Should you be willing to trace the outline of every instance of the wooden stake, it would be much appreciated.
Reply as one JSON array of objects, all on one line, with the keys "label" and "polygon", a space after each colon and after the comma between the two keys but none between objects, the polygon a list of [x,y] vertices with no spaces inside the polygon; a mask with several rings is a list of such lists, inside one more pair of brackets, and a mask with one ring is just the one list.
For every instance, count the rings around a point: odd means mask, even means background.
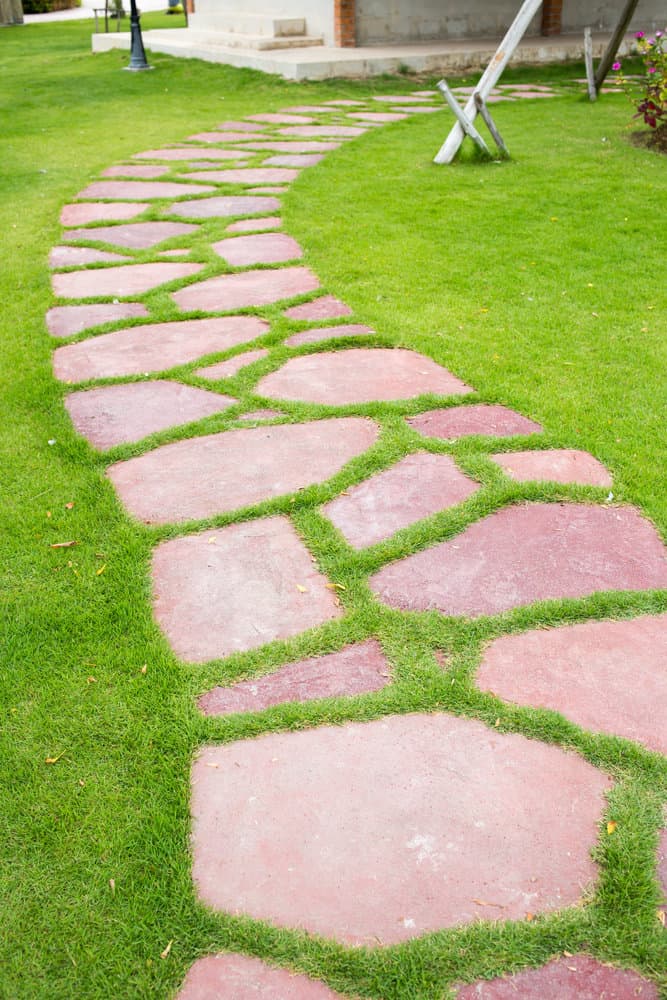
[{"label": "wooden stake", "polygon": [[597,98],[597,91],[595,85],[594,75],[593,54],[591,28],[587,26],[584,30],[584,47],[585,63],[587,80],[589,99],[594,102]]},{"label": "wooden stake", "polygon": [[596,94],[598,93],[610,70],[633,15],[638,5],[639,0],[627,0],[616,28],[611,38],[608,46],[600,62],[594,79]]},{"label": "wooden stake", "polygon": [[481,135],[466,115],[448,86],[445,80],[441,80],[436,85],[443,95],[447,103],[457,119],[464,134],[469,135],[481,150],[490,156],[490,152]]},{"label": "wooden stake", "polygon": [[475,92],[474,97],[477,109],[485,122],[498,148],[504,156],[509,157],[509,151],[502,138],[492,118],[487,106],[479,92]]}]

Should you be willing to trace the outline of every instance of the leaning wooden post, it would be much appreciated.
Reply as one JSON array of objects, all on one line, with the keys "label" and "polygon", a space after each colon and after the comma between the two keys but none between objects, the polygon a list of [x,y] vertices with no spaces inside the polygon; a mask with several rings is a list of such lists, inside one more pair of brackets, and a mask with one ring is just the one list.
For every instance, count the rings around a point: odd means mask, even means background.
[{"label": "leaning wooden post", "polygon": [[594,82],[597,95],[610,70],[624,37],[633,15],[638,5],[639,0],[627,0],[625,7],[607,48],[598,66]]},{"label": "leaning wooden post", "polygon": [[[542,0],[525,0],[518,14],[481,78],[476,90],[485,102],[486,101],[526,31],[530,22],[542,4]],[[435,164],[443,164],[450,163],[459,149],[465,134],[458,120],[434,159]],[[477,112],[474,96],[471,96],[464,108],[464,113],[469,122],[473,122]]]},{"label": "leaning wooden post", "polygon": [[481,135],[472,123],[468,120],[453,94],[445,81],[441,80],[436,85],[443,95],[447,103],[457,119],[464,133],[468,135],[485,154],[490,155],[489,150]]},{"label": "leaning wooden post", "polygon": [[585,65],[589,98],[593,103],[597,98],[597,91],[595,85],[594,76],[593,53],[591,28],[587,26],[584,30],[584,45]]}]

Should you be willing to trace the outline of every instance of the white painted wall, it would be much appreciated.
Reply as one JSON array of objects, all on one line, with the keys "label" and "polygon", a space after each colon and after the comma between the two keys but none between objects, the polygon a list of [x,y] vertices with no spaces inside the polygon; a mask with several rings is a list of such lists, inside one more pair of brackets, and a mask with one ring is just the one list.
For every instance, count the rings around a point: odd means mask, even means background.
[{"label": "white painted wall", "polygon": [[275,17],[301,17],[306,19],[306,30],[309,35],[322,35],[326,45],[334,45],[333,14],[333,0],[195,0],[196,19],[203,28],[207,16],[214,17],[221,14],[228,15],[240,14],[241,18],[245,14],[268,14]]}]

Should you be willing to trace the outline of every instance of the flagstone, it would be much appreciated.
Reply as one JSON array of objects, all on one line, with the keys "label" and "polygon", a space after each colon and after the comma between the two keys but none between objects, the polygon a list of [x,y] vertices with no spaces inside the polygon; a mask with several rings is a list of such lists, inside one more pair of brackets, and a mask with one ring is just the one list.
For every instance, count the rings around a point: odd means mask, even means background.
[{"label": "flagstone", "polygon": [[165,524],[209,517],[245,507],[304,488],[332,477],[349,461],[369,448],[378,437],[378,425],[364,418],[350,417],[268,427],[232,430],[176,442],[111,466],[108,474],[122,501],[133,516],[148,523]]},{"label": "flagstone", "polygon": [[480,488],[459,470],[451,457],[447,455],[419,452],[407,456],[395,465],[350,488],[323,507],[322,511],[334,524],[353,548],[360,549],[387,539],[399,530],[421,519],[459,504],[476,492]]},{"label": "flagstone", "polygon": [[245,150],[264,151],[271,151],[291,153],[324,153],[335,150],[340,147],[341,143],[333,141],[324,142],[316,141],[295,141],[271,140],[273,141],[255,142],[244,143],[241,148]]},{"label": "flagstone", "polygon": [[68,337],[73,336],[89,328],[115,321],[138,317],[148,317],[148,311],[142,303],[106,303],[96,304],[52,307],[46,314],[46,324],[50,335],[58,337]]},{"label": "flagstone", "polygon": [[406,106],[391,107],[389,111],[410,114],[428,114],[443,111],[445,106],[441,107],[443,108],[431,106]]},{"label": "flagstone", "polygon": [[328,327],[322,327],[303,331],[293,335],[285,340],[285,344],[293,347],[339,338],[375,335],[375,331],[371,328],[363,325],[353,324],[344,324]]},{"label": "flagstone", "polygon": [[485,651],[477,679],[479,688],[491,691],[501,699],[526,706],[556,710],[584,729],[616,735],[639,742],[651,750],[667,755],[667,614],[620,621],[593,621],[546,630],[535,630],[494,640]]},{"label": "flagstone", "polygon": [[306,167],[318,164],[324,158],[324,154],[279,154],[267,158],[264,162],[265,164],[278,167]]},{"label": "flagstone", "polygon": [[324,102],[327,106],[328,105],[336,107],[339,106],[345,107],[350,106],[363,106],[366,102],[357,100],[347,99],[339,99],[335,100]]},{"label": "flagstone", "polygon": [[121,262],[133,259],[125,255],[83,247],[56,246],[51,251],[49,257],[49,266],[55,269],[76,266],[84,266],[95,263]]},{"label": "flagstone", "polygon": [[433,91],[428,94],[422,93],[415,93],[408,95],[398,95],[394,96],[388,95],[373,96],[373,100],[386,103],[406,104],[417,103],[431,103],[431,96],[437,92]]},{"label": "flagstone", "polygon": [[243,236],[228,238],[212,244],[212,249],[232,266],[238,267],[259,264],[281,263],[300,258],[304,255],[301,246],[291,237],[282,233],[263,233],[265,234]]},{"label": "flagstone", "polygon": [[112,385],[71,393],[64,402],[76,429],[95,448],[103,450],[122,444],[139,440],[158,431],[174,426],[189,423],[220,412],[237,402],[232,398],[174,382],[152,381],[141,383],[131,383]]},{"label": "flagstone", "polygon": [[163,542],[155,549],[152,566],[154,615],[176,655],[188,662],[200,663],[253,649],[272,641],[287,639],[343,615],[332,591],[287,517],[274,515]]},{"label": "flagstone", "polygon": [[205,149],[194,147],[186,147],[184,148],[171,148],[152,150],[134,154],[135,159],[158,159],[168,161],[183,161],[203,159],[218,160],[247,159],[251,154],[240,150],[214,149]]},{"label": "flagstone", "polygon": [[201,377],[210,380],[216,380],[233,377],[239,370],[269,355],[269,351],[265,349],[260,349],[240,354],[219,363],[199,369],[194,373]]},{"label": "flagstone", "polygon": [[332,114],[332,109],[325,105],[299,105],[281,109],[285,112],[292,113],[297,113],[313,114],[321,113]]},{"label": "flagstone", "polygon": [[474,404],[446,409],[428,411],[408,419],[409,425],[425,436],[439,438],[446,440],[456,440],[467,435],[479,435],[499,437],[539,433],[543,430],[539,424],[503,406],[486,404]]},{"label": "flagstone", "polygon": [[257,231],[282,228],[282,219],[276,216],[257,219],[242,219],[227,226],[227,232],[233,233],[240,232],[253,232]]},{"label": "flagstone", "polygon": [[148,179],[154,179],[162,176],[169,171],[169,166],[153,165],[121,165],[109,167],[102,171],[102,177],[128,177]]},{"label": "flagstone", "polygon": [[140,203],[116,202],[118,203],[101,203],[73,204],[65,205],[61,211],[60,220],[63,225],[67,227],[80,226],[99,221],[120,221],[130,219],[142,214],[149,206],[148,202]]},{"label": "flagstone", "polygon": [[257,124],[253,121],[245,120],[240,121],[226,121],[218,124],[216,127],[221,130],[227,130],[231,129],[244,132],[262,132],[264,127],[260,124]]},{"label": "flagstone", "polygon": [[239,416],[238,420],[246,422],[255,422],[272,419],[281,418],[285,416],[285,414],[279,411],[271,409],[264,409],[248,412]]},{"label": "flagstone", "polygon": [[603,1000],[627,1000],[634,997],[643,1000],[658,1000],[658,991],[656,985],[634,971],[615,967],[583,954],[575,954],[553,960],[546,965],[535,969],[527,969],[510,976],[488,980],[481,980],[457,990],[456,1000],[533,1000],[538,997],[542,1000]]},{"label": "flagstone", "polygon": [[287,702],[303,702],[324,698],[351,696],[380,690],[390,682],[390,667],[376,639],[348,646],[337,652],[313,657],[289,664],[267,675],[238,683],[230,687],[216,687],[198,698],[198,706],[205,715],[216,716],[245,712],[255,712]]},{"label": "flagstone", "polygon": [[390,123],[405,120],[407,115],[401,112],[394,113],[390,112],[350,112],[347,117],[371,123],[381,123],[379,124]]},{"label": "flagstone", "polygon": [[491,455],[491,459],[502,468],[507,475],[519,482],[525,482],[533,480],[596,486],[606,488],[612,487],[612,478],[602,464],[587,452],[571,449],[552,449],[554,450],[517,452]]},{"label": "flagstone", "polygon": [[262,123],[292,125],[305,125],[312,124],[313,119],[304,115],[279,113],[263,113],[249,116],[250,120]]},{"label": "flagstone", "polygon": [[92,183],[76,196],[81,199],[148,199],[169,198],[209,193],[216,189],[208,185],[184,184],[173,182],[151,181],[99,181]]},{"label": "flagstone", "polygon": [[231,216],[238,216],[274,212],[280,209],[280,203],[275,197],[257,197],[246,195],[232,195],[175,203],[168,207],[167,214],[196,218],[211,218]]},{"label": "flagstone", "polygon": [[254,270],[218,276],[180,290],[171,296],[181,310],[194,310],[221,311],[265,305],[311,292],[319,287],[319,281],[314,273],[305,267],[294,266],[272,270]]},{"label": "flagstone", "polygon": [[307,138],[314,138],[332,136],[351,138],[364,134],[364,129],[360,127],[336,125],[314,125],[310,126],[291,126],[280,129],[279,133],[286,136],[291,136]]},{"label": "flagstone", "polygon": [[[191,141],[198,142],[215,143],[244,141],[249,139],[248,130],[242,127],[237,127],[233,130],[228,130],[203,132],[187,137]],[[257,133],[253,133],[252,138],[270,138],[270,136]]]},{"label": "flagstone", "polygon": [[174,237],[189,235],[197,231],[199,226],[191,224],[162,221],[143,222],[123,224],[115,226],[75,229],[66,233],[66,240],[71,241],[85,240],[103,242],[132,249],[144,249],[149,248]]},{"label": "flagstone", "polygon": [[333,295],[325,295],[302,304],[288,308],[284,314],[286,318],[301,321],[315,321],[352,315],[352,309]]},{"label": "flagstone", "polygon": [[452,539],[388,565],[373,576],[369,585],[381,600],[393,607],[421,611],[436,609],[448,615],[493,615],[538,601],[566,598],[581,598],[600,591],[635,591],[667,587],[667,552],[652,524],[630,507],[617,508],[578,504],[546,504],[532,503],[505,508],[472,525]]},{"label": "flagstone", "polygon": [[280,183],[294,181],[300,172],[294,169],[263,167],[249,168],[243,167],[238,169],[228,168],[221,170],[208,171],[204,170],[193,173],[185,173],[181,176],[187,179],[200,179],[209,180],[219,184],[224,183],[244,185],[250,185],[266,183]]},{"label": "flagstone", "polygon": [[247,189],[249,194],[258,195],[283,195],[288,188],[284,185],[268,185],[266,186],[252,187]]},{"label": "flagstone", "polygon": [[251,341],[269,331],[269,324],[255,317],[231,316],[141,325],[94,337],[78,343],[57,348],[54,354],[54,371],[57,378],[67,382],[78,382],[94,379],[129,376],[164,370],[193,361],[206,355],[225,351],[240,344]]},{"label": "flagstone", "polygon": [[60,298],[97,298],[114,296],[120,298],[141,294],[163,284],[195,274],[203,269],[204,265],[197,263],[179,263],[158,262],[117,266],[101,269],[69,272],[52,275],[53,292]]},{"label": "flagstone", "polygon": [[415,352],[401,349],[362,348],[308,355],[291,359],[279,369],[263,378],[255,391],[263,396],[330,405],[346,405],[380,400],[407,399],[428,393],[436,393],[442,395],[463,394],[473,391],[449,372],[430,359]]},{"label": "flagstone", "polygon": [[192,769],[193,877],[202,902],[216,909],[334,938],[346,945],[392,945],[436,930],[488,919],[515,920],[577,904],[598,873],[590,854],[611,780],[577,755],[520,735],[495,732],[476,720],[436,713],[390,716],[368,722],[265,735],[203,749]]},{"label": "flagstone", "polygon": [[258,959],[235,953],[226,953],[203,957],[197,960],[188,972],[175,1000],[262,1000],[345,1000],[341,994],[335,993],[322,982],[290,970],[270,966]]}]

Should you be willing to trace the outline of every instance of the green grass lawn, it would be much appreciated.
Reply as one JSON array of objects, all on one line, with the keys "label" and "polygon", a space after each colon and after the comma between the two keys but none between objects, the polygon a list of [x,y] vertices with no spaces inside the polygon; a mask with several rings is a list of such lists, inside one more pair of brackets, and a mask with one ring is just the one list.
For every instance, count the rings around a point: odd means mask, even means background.
[{"label": "green grass lawn", "polygon": [[[232,118],[298,103],[413,89],[410,79],[292,84],[256,73],[155,55],[152,74],[123,73],[128,53],[90,54],[90,21],[3,29],[0,35],[3,155],[0,161],[1,301],[2,638],[0,760],[0,999],[171,997],[195,958],[223,948],[239,949],[320,977],[342,993],[384,1000],[441,1000],[452,982],[540,963],[555,953],[585,949],[653,976],[667,998],[667,935],[656,919],[655,842],[667,793],[666,760],[620,739],[590,735],[551,712],[515,709],[475,690],[473,676],[486,638],[537,625],[667,610],[666,593],[604,595],[581,601],[551,602],[472,623],[433,615],[399,615],[373,601],[366,576],[386,561],[453,534],[482,513],[522,498],[603,500],[599,489],[510,486],[486,457],[498,443],[419,444],[453,453],[484,489],[456,511],[430,519],[363,553],[353,553],[316,509],[335,492],[418,447],[400,416],[427,407],[411,403],[345,408],[377,417],[384,429],[379,445],[329,484],[243,512],[289,511],[328,576],[344,585],[345,618],[294,640],[192,669],[176,660],[151,618],[147,567],[153,545],[176,529],[147,529],[128,520],[103,474],[107,463],[74,434],[51,370],[52,339],[46,332],[43,315],[53,302],[46,256],[59,239],[59,209],[108,165]],[[614,95],[591,106],[574,87],[557,100],[500,105],[493,111],[514,158],[503,164],[477,162],[467,154],[451,168],[436,168],[431,161],[450,123],[428,114],[366,135],[302,174],[284,201],[287,226],[327,290],[353,305],[356,319],[377,329],[379,342],[421,349],[475,387],[481,401],[505,403],[544,424],[543,445],[589,450],[614,472],[614,499],[639,506],[667,540],[667,353],[664,267],[667,160],[628,142],[629,103]],[[619,826],[596,847],[602,874],[596,895],[586,906],[521,924],[477,924],[384,950],[347,949],[311,937],[209,912],[197,903],[190,880],[188,787],[191,756],[203,742],[406,711],[446,709],[574,749],[617,779],[607,815]],[[192,697],[216,682],[265,673],[269,667],[369,636],[379,637],[395,669],[396,682],[377,695],[282,707],[248,717],[203,721]],[[288,324],[269,308],[275,354],[233,383],[236,396],[251,402],[255,375],[275,366]],[[567,83],[583,71],[571,68],[514,71],[514,79]],[[285,406],[296,418],[328,412],[322,407]],[[433,657],[438,648],[452,656],[446,679]],[[172,318],[167,297],[155,294],[156,315]],[[69,551],[49,547],[70,537],[80,543]],[[195,385],[194,364],[177,372]],[[177,428],[159,438],[174,441],[187,433]],[[147,450],[146,442],[113,457]],[[225,426],[224,415],[201,426]]]}]

